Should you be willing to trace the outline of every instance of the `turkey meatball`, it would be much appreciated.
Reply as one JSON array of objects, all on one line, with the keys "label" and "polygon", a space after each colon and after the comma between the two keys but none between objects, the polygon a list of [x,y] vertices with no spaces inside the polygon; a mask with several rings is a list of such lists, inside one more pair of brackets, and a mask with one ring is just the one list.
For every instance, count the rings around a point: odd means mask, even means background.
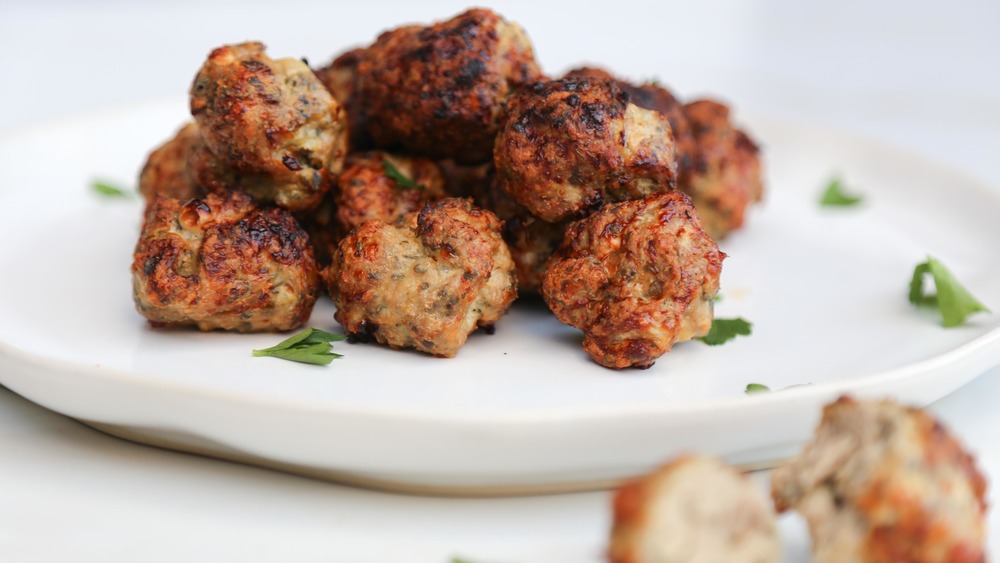
[{"label": "turkey meatball", "polygon": [[172,198],[185,200],[202,195],[204,191],[190,172],[189,159],[198,146],[203,144],[198,127],[195,123],[188,123],[173,138],[162,145],[150,154],[140,174],[139,183],[139,190],[148,204],[157,194]]},{"label": "turkey meatball", "polygon": [[359,48],[350,50],[338,56],[327,66],[316,71],[317,76],[335,98],[344,108],[347,116],[348,124],[350,151],[355,152],[362,151],[373,147],[373,142],[368,131],[367,120],[362,107],[355,93],[357,81],[357,67],[365,50]]},{"label": "turkey meatball", "polygon": [[134,299],[138,310],[154,326],[193,325],[204,331],[218,329],[245,332],[290,330],[299,327],[308,319],[318,294],[319,278],[307,236],[287,211],[279,209],[258,209],[246,194],[236,192],[227,197],[215,194],[185,202],[157,195],[147,209],[144,226],[134,254],[132,268]]},{"label": "turkey meatball", "polygon": [[500,235],[500,222],[493,213],[474,207],[468,199],[447,198],[429,204],[419,212],[408,214],[392,225],[376,219],[366,222],[340,242],[332,264],[324,273],[330,293],[337,306],[335,317],[348,333],[363,336],[371,335],[379,342],[394,348],[412,348],[440,357],[454,357],[471,332],[481,326],[491,326],[504,315],[517,295],[512,259]]},{"label": "turkey meatball", "polygon": [[276,204],[292,211],[316,207],[329,187],[331,175],[339,173],[346,153],[347,137],[346,117],[342,108],[303,61],[296,59],[271,59],[265,53],[264,44],[251,42],[221,47],[213,51],[197,75],[191,87],[190,110],[200,127],[207,147],[223,166],[241,177],[238,185],[256,200]]},{"label": "turkey meatball", "polygon": [[713,458],[701,456],[683,456],[649,474],[624,485],[615,494],[613,504],[613,525],[608,556],[611,563],[717,563],[721,562],[774,563],[780,560],[780,547],[773,510],[751,482],[734,469]]},{"label": "turkey meatball", "polygon": [[542,282],[543,298],[560,321],[583,330],[583,348],[597,363],[610,368],[649,367],[677,342],[708,334],[713,318],[712,299],[717,293],[724,254],[702,229],[697,214],[686,195],[673,191],[650,196],[644,199],[608,205],[588,217],[570,224],[562,244],[549,260]]},{"label": "turkey meatball", "polygon": [[852,561],[867,563],[914,562],[980,563],[985,561],[985,481],[972,458],[946,429],[926,412],[889,401],[858,400],[843,397],[825,407],[813,439],[800,455],[772,473],[772,494],[778,511],[793,508],[803,515],[810,528],[814,558],[817,563]]},{"label": "turkey meatball", "polygon": [[639,199],[648,195],[673,189],[676,182],[676,157],[670,125],[662,114],[630,104],[629,97],[614,82],[584,78],[568,78],[552,82],[537,83],[514,98],[495,145],[495,159],[498,179],[502,187],[518,202],[539,218],[551,222],[580,217],[600,207],[603,203]]},{"label": "turkey meatball", "polygon": [[501,114],[507,99],[512,92],[541,77],[530,42],[521,27],[486,9],[471,9],[447,21],[428,26],[405,26],[383,33],[363,54],[357,68],[357,97],[368,120],[368,128],[377,146],[434,158],[451,158],[460,163],[481,163],[490,160]]},{"label": "turkey meatball", "polygon": [[759,148],[747,134],[733,126],[729,118],[729,108],[723,104],[709,100],[701,100],[685,104],[684,112],[690,126],[693,146],[690,156],[680,168],[679,188],[690,196],[701,217],[706,230],[717,240],[744,225],[747,207],[761,199],[763,191]]}]

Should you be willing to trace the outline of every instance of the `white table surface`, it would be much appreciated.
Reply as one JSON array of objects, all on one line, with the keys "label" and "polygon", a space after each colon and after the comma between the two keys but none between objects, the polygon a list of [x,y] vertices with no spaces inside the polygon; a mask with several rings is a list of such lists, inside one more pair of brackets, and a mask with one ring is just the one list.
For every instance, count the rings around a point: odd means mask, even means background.
[{"label": "white table surface", "polygon": [[[0,386],[0,561],[269,561],[444,562],[456,554],[484,562],[600,562],[609,526],[609,493],[601,492],[507,499],[443,499],[396,495],[355,489],[249,467],[131,444],[106,436],[32,404]],[[545,69],[554,74],[581,61],[603,63],[636,78],[657,76],[684,97],[714,92],[744,108],[852,130],[901,145],[1000,188],[1000,34],[1000,4],[992,0],[924,3],[851,1],[822,5],[786,0],[733,2],[573,3],[561,6],[530,2],[494,2],[498,11],[527,27]],[[0,132],[81,112],[183,93],[204,56],[215,45],[252,38],[265,40],[273,53],[324,62],[343,47],[368,41],[384,26],[445,17],[465,7],[458,2],[299,3],[282,8],[259,2],[12,2],[0,0]],[[992,483],[1000,479],[1000,367],[930,407],[973,451]],[[780,523],[789,561],[808,561],[807,536],[799,519],[785,516]],[[994,514],[989,525],[991,554],[1000,547],[1000,521]]]}]

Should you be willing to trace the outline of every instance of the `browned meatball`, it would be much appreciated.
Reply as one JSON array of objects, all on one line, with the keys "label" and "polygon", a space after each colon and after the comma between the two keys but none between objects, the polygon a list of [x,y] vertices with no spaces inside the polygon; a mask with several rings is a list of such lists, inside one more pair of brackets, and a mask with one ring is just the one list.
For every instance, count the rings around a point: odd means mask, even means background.
[{"label": "browned meatball", "polygon": [[687,196],[676,190],[628,202],[608,205],[592,215],[570,225],[562,245],[550,259],[544,275],[542,290],[544,299],[560,321],[584,331],[584,350],[599,364],[610,368],[649,367],[676,342],[707,334],[713,319],[712,299],[717,293],[724,254],[701,228],[697,215]]},{"label": "browned meatball", "polygon": [[972,457],[964,451],[961,445],[931,414],[888,401],[859,400],[843,397],[825,407],[813,440],[798,457],[773,471],[772,492],[778,510],[794,508],[804,516],[810,528],[814,558],[817,563],[851,562],[868,563],[913,562],[981,563],[986,561],[983,545],[985,540],[986,484]]},{"label": "browned meatball", "polygon": [[367,119],[356,95],[357,73],[357,67],[365,50],[359,48],[348,51],[338,56],[328,65],[316,71],[316,75],[331,93],[336,100],[344,107],[348,121],[350,151],[355,152],[366,150],[374,146],[368,130]]},{"label": "browned meatball", "polygon": [[204,331],[218,329],[243,332],[288,330],[301,326],[309,317],[318,293],[319,279],[307,236],[286,210],[257,208],[246,194],[236,192],[227,197],[215,194],[185,202],[157,195],[148,207],[144,226],[135,250],[132,268],[134,299],[138,310],[153,326],[194,325]]},{"label": "browned meatball", "polygon": [[343,110],[304,62],[297,59],[271,59],[264,53],[264,44],[253,42],[220,47],[212,52],[192,83],[190,106],[208,148],[224,167],[240,177],[239,186],[257,200],[275,203],[292,211],[316,207],[330,186],[330,176],[340,172],[346,152],[347,136],[346,119]]},{"label": "browned meatball", "polygon": [[434,158],[451,158],[462,163],[482,163],[490,159],[504,104],[513,91],[541,77],[529,40],[521,28],[487,9],[472,9],[447,21],[428,26],[405,26],[384,33],[365,51],[357,68],[357,96],[368,119],[369,130],[377,146]]},{"label": "browned meatball", "polygon": [[190,172],[189,159],[193,151],[201,142],[199,128],[195,123],[189,123],[179,130],[177,134],[150,154],[140,174],[139,190],[148,204],[157,194],[173,198],[185,200],[202,195],[204,191],[198,184]]},{"label": "browned meatball", "polygon": [[690,196],[701,216],[706,230],[718,240],[744,224],[746,211],[750,204],[758,201],[762,198],[763,187],[759,149],[746,133],[734,127],[729,118],[729,108],[721,103],[709,100],[700,100],[684,105],[684,111],[691,128],[691,134],[694,144],[690,159],[680,169],[679,188]]},{"label": "browned meatball", "polygon": [[[341,233],[345,234],[369,220],[378,219],[386,223],[393,223],[406,214],[421,210],[426,203],[445,197],[443,175],[435,162],[426,159],[392,155],[381,151],[350,155],[344,170],[338,178],[335,198],[337,222]],[[405,182],[399,182],[386,172],[392,170],[399,173],[417,187]]]},{"label": "browned meatball", "polygon": [[477,326],[491,326],[504,315],[516,296],[516,284],[510,255],[500,235],[500,221],[490,212],[473,207],[470,200],[447,198],[427,205],[420,213],[411,213],[393,224],[375,220],[366,222],[340,242],[331,267],[323,271],[329,290],[337,306],[335,318],[350,334],[374,336],[379,342],[395,348],[412,348],[441,357],[453,357]]},{"label": "browned meatball", "polygon": [[630,104],[627,95],[613,82],[583,78],[569,78],[551,82],[535,84],[515,97],[496,141],[495,159],[499,183],[515,200],[541,219],[556,222],[584,215],[605,203],[635,199],[674,188],[676,180],[675,150],[669,123],[662,114]]},{"label": "browned meatball", "polygon": [[780,560],[780,548],[774,512],[751,482],[734,469],[711,457],[687,455],[676,459],[647,475],[623,485],[614,496],[614,519],[608,556],[611,563],[773,563]]}]

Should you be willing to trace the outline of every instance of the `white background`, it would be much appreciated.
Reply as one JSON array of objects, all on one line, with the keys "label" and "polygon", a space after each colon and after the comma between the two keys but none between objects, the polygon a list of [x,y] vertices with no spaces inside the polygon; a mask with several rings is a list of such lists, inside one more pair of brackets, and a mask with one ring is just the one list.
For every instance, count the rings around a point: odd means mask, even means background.
[{"label": "white background", "polygon": [[[486,562],[584,562],[601,560],[609,521],[607,492],[511,499],[436,499],[376,493],[120,442],[38,408],[0,387],[0,561],[261,561],[442,562],[456,554]],[[787,0],[732,2],[629,2],[546,4],[535,2],[496,2],[492,6],[527,29],[545,71],[556,74],[583,61],[600,64],[637,79],[656,77],[685,98],[710,92],[746,109],[854,131],[897,144],[1000,188],[1000,3],[995,1],[911,2],[850,1],[825,4]],[[20,127],[96,109],[121,107],[144,99],[182,95],[208,51],[220,44],[248,39],[264,40],[274,56],[303,56],[322,64],[344,47],[370,42],[381,29],[402,23],[446,18],[466,6],[457,2],[262,3],[258,2],[0,2],[0,132],[10,135]],[[1000,370],[996,368],[932,407],[978,455],[992,483],[1000,478]],[[806,535],[797,519],[782,520],[789,561],[806,561]],[[1000,522],[990,520],[991,554],[1000,543]]]}]

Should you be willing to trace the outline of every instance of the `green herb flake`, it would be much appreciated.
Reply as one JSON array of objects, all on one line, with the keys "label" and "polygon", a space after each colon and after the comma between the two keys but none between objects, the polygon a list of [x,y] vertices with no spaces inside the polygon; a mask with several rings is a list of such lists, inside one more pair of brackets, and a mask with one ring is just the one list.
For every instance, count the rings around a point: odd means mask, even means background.
[{"label": "green herb flake", "polygon": [[400,187],[406,189],[418,189],[423,190],[427,188],[423,185],[418,183],[408,177],[398,170],[389,159],[383,159],[383,165],[385,174],[396,183]]},{"label": "green herb flake", "polygon": [[834,178],[829,183],[820,200],[820,204],[825,207],[848,207],[857,205],[862,202],[863,198],[858,195],[851,195],[844,192],[842,181],[838,178]]},{"label": "green herb flake", "polygon": [[739,336],[747,336],[751,334],[752,324],[744,319],[740,318],[730,319],[725,319],[717,318],[713,320],[712,325],[708,334],[697,339],[707,344],[713,346],[720,345],[729,341]]},{"label": "green herb flake", "polygon": [[754,383],[749,383],[746,385],[745,392],[747,394],[751,394],[765,392],[770,392],[770,388],[764,384]]},{"label": "green herb flake", "polygon": [[[909,301],[916,306],[936,307],[942,315],[943,327],[955,327],[963,324],[968,316],[977,312],[991,312],[977,299],[956,280],[951,272],[938,260],[929,256],[927,261],[916,266],[910,284]],[[936,294],[925,293],[924,280],[927,274],[931,275],[936,290]]]},{"label": "green herb flake", "polygon": [[269,348],[251,351],[254,357],[274,357],[297,362],[318,365],[328,365],[335,359],[343,356],[332,352],[332,342],[345,340],[347,336],[311,328],[309,328]]},{"label": "green herb flake", "polygon": [[91,184],[91,189],[98,194],[107,197],[130,197],[131,193],[124,189],[107,182],[101,181],[93,181]]}]

